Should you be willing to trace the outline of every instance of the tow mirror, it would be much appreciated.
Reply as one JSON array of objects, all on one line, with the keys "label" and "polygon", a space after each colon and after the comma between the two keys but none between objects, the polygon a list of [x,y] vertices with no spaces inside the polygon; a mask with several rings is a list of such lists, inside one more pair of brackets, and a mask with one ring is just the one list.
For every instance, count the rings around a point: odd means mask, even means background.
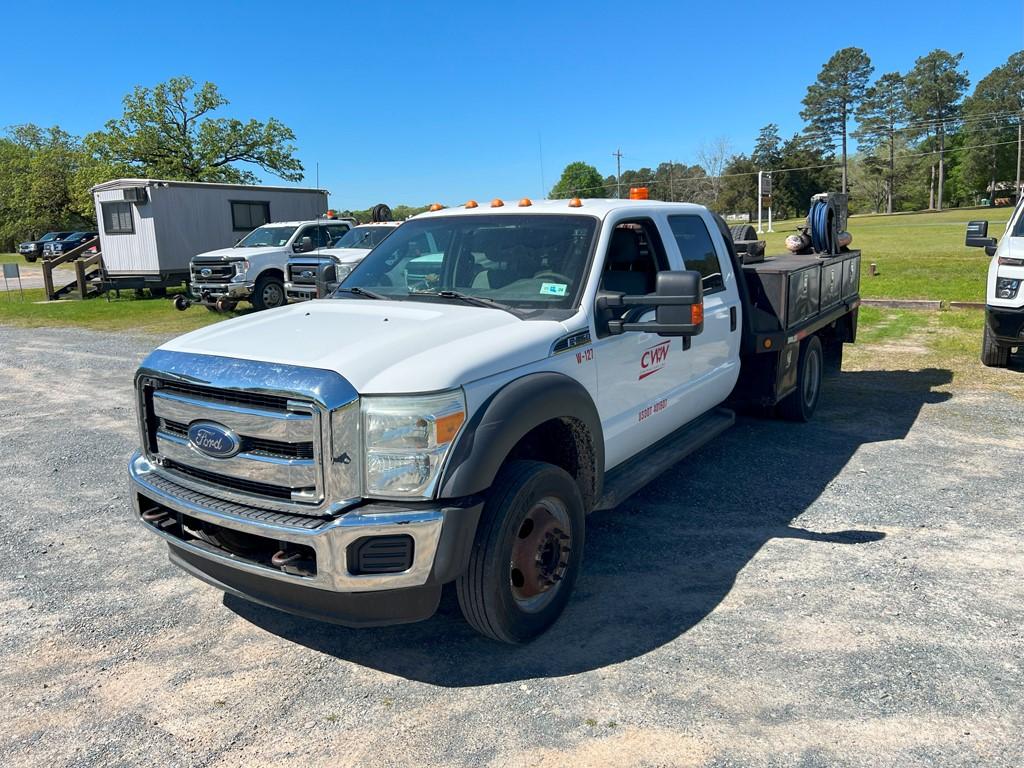
[{"label": "tow mirror", "polygon": [[985,249],[986,254],[990,256],[994,255],[997,244],[996,238],[988,237],[988,221],[984,220],[977,220],[968,222],[965,243],[966,247],[981,247]]},{"label": "tow mirror", "polygon": [[305,236],[293,245],[293,251],[296,253],[303,253],[313,250],[313,245],[312,238],[309,236]]},{"label": "tow mirror", "polygon": [[655,292],[641,296],[630,296],[622,294],[604,294],[598,298],[598,309],[621,307],[655,307],[656,316],[655,321],[639,322],[630,322],[619,319],[607,321],[609,332],[614,335],[634,331],[655,333],[663,337],[690,337],[703,332],[702,276],[697,270],[665,271],[657,273]]}]

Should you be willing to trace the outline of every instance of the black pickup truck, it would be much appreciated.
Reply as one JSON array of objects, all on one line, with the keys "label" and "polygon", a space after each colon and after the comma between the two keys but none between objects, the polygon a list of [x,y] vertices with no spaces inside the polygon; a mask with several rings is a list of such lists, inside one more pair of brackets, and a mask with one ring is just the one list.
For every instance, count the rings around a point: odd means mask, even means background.
[{"label": "black pickup truck", "polygon": [[37,240],[23,242],[18,245],[18,253],[24,256],[27,262],[34,262],[43,255],[44,247],[49,243],[55,241],[59,241],[75,233],[69,231],[52,231],[47,233],[42,237]]}]

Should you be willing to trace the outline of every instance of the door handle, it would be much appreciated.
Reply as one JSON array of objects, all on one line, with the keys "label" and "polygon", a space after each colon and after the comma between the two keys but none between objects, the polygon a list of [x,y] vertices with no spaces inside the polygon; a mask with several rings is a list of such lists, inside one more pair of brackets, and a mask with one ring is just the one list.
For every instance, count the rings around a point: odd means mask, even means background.
[{"label": "door handle", "polygon": [[737,327],[737,310],[735,306],[730,306],[730,332],[736,331]]}]

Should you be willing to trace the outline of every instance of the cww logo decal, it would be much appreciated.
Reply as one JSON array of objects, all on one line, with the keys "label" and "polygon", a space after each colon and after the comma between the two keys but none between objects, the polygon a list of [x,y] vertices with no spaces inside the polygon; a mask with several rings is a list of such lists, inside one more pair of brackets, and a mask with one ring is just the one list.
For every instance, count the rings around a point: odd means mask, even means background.
[{"label": "cww logo decal", "polygon": [[642,353],[640,361],[640,372],[638,376],[638,380],[642,380],[656,373],[666,365],[671,341],[665,341],[647,349]]}]

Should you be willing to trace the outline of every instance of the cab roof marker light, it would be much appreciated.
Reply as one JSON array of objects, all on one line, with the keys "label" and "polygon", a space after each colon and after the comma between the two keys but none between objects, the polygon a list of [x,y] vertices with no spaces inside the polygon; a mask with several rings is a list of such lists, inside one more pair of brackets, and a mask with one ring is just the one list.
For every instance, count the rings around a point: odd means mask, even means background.
[{"label": "cab roof marker light", "polygon": [[490,202],[490,207],[494,208],[503,207],[505,203],[499,198],[495,198]]},{"label": "cab roof marker light", "polygon": [[470,200],[465,203],[465,208],[470,209],[476,208],[478,207],[478,203],[474,200]]},{"label": "cab roof marker light", "polygon": [[429,206],[429,211],[433,212],[441,210],[445,207],[440,202],[435,202]]},{"label": "cab roof marker light", "polygon": [[532,205],[531,199],[524,197],[519,201],[518,206],[521,207],[528,207]]},{"label": "cab roof marker light", "polygon": [[582,207],[582,201],[579,197],[575,197],[570,199],[568,205],[574,208]]}]

